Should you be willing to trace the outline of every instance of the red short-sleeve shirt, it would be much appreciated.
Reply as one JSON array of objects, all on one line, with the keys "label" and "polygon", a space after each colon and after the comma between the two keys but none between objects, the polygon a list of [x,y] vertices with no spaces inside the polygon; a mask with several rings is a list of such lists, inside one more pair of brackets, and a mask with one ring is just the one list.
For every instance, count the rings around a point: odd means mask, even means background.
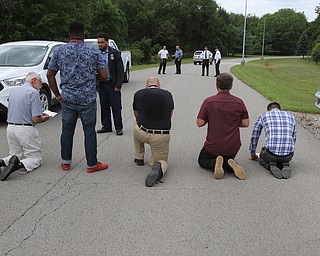
[{"label": "red short-sleeve shirt", "polygon": [[239,98],[230,94],[229,91],[220,91],[215,95],[207,98],[203,102],[199,112],[197,118],[206,121],[208,126],[207,129],[207,136],[204,145],[205,149],[212,154],[216,155],[229,156],[236,155],[241,146],[240,134],[240,130],[239,130],[241,119],[248,119],[249,117],[247,109],[243,101]]}]

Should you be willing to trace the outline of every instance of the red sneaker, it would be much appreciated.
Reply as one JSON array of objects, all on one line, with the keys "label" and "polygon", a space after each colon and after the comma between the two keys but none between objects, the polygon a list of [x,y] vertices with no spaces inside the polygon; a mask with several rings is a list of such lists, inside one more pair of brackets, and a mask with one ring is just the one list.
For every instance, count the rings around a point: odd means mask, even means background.
[{"label": "red sneaker", "polygon": [[62,170],[66,171],[70,170],[70,164],[65,164],[61,163],[61,166]]},{"label": "red sneaker", "polygon": [[87,172],[90,173],[100,171],[108,168],[108,164],[107,163],[103,164],[100,162],[99,161],[96,167],[88,168],[87,167]]}]

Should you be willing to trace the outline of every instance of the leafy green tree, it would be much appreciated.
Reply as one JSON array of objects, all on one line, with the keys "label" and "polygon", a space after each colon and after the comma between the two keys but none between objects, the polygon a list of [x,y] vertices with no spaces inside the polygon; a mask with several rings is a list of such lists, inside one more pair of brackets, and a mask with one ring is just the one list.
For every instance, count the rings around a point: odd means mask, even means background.
[{"label": "leafy green tree", "polygon": [[88,36],[93,37],[97,34],[102,32],[107,34],[115,40],[116,40],[118,44],[123,46],[126,45],[126,41],[128,37],[128,31],[127,20],[125,15],[123,11],[115,4],[113,4],[111,0],[95,0],[90,3],[91,15],[90,27],[90,31]]},{"label": "leafy green tree", "polygon": [[308,43],[307,31],[304,31],[301,35],[297,44],[296,54],[300,55],[300,53],[303,57],[304,60],[304,56],[307,54],[309,42]]},{"label": "leafy green tree", "polygon": [[316,63],[317,65],[320,60],[320,43],[317,43],[313,48],[311,52],[311,54],[313,58],[313,59]]},{"label": "leafy green tree", "polygon": [[282,9],[274,14],[269,16],[267,20],[267,26],[266,26],[268,33],[267,32],[268,41],[272,46],[273,51],[285,55],[290,55],[295,53],[297,43],[302,32],[307,29],[308,23],[304,14],[295,12],[291,9]]}]

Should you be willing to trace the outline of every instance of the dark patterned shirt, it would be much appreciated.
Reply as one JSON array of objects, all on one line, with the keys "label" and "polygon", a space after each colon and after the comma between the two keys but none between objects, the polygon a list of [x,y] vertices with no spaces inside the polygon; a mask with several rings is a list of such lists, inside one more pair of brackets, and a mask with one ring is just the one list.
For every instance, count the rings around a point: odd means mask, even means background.
[{"label": "dark patterned shirt", "polygon": [[296,139],[296,133],[297,131],[295,118],[291,113],[277,109],[273,109],[273,110],[263,113],[259,116],[254,126],[251,138],[250,150],[251,154],[255,154],[260,134],[263,128],[265,129],[265,137],[264,146],[272,153],[279,156],[284,156],[294,152]]},{"label": "dark patterned shirt", "polygon": [[70,42],[70,43],[60,46],[55,52],[49,64],[49,69],[56,71],[60,71],[60,76],[61,82],[60,87],[63,100],[74,104],[85,105],[92,103],[96,98],[96,73],[98,69],[105,67],[106,63],[102,58],[99,50],[79,42]]}]

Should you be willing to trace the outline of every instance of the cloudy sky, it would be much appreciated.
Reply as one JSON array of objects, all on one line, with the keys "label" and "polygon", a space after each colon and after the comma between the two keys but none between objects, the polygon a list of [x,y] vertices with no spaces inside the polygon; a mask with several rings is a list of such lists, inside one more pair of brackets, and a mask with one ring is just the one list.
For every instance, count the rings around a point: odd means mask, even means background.
[{"label": "cloudy sky", "polygon": [[[304,12],[309,22],[314,21],[317,16],[314,11],[315,7],[320,5],[320,0],[247,0],[247,14],[251,14],[260,17],[268,13],[272,14],[276,12],[280,9],[287,8],[291,8],[295,10],[293,11],[300,12]],[[246,0],[216,0],[216,2],[228,12],[238,13],[243,15],[245,11],[245,4]]]}]

